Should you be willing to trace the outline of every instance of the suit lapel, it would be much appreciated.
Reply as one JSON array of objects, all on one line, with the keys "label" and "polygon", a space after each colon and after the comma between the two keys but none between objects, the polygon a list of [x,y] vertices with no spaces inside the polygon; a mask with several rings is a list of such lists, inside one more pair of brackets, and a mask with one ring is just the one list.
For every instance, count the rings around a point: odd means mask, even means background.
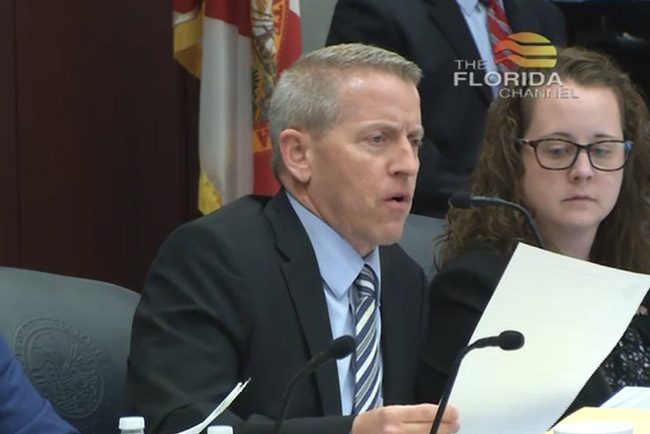
[{"label": "suit lapel", "polygon": [[[298,319],[311,357],[322,351],[333,341],[325,297],[322,287],[322,282],[313,250],[307,234],[286,197],[286,193],[282,189],[269,203],[265,212],[276,235],[277,246],[286,260],[280,265]],[[330,362],[320,367],[315,373],[317,386],[322,402],[324,415],[341,415],[340,393],[336,363]]]},{"label": "suit lapel", "polygon": [[404,364],[400,359],[409,353],[408,348],[404,346],[404,336],[408,336],[404,324],[410,320],[402,316],[405,311],[403,307],[404,300],[399,291],[400,285],[398,277],[400,273],[391,271],[386,249],[380,249],[382,271],[381,286],[382,349],[383,367],[384,371],[383,382],[384,404],[403,403],[404,395],[403,391],[413,385],[405,384],[402,372]]},{"label": "suit lapel", "polygon": [[526,9],[526,6],[523,1],[515,0],[504,0],[504,7],[508,21],[513,32],[514,33],[525,31],[533,31],[531,28],[531,21],[534,21],[535,14],[531,14],[531,11]]},{"label": "suit lapel", "polygon": [[[545,34],[545,28],[541,18],[543,10],[538,9],[540,6],[531,5],[529,0],[504,0],[504,8],[511,28],[513,33],[524,32],[532,32],[541,34],[553,41],[553,36],[550,34]],[[541,5],[545,8],[554,8],[553,4]]]},{"label": "suit lapel", "polygon": [[[423,0],[429,15],[434,22],[438,26],[452,48],[457,55],[456,59],[461,60],[481,60],[481,57],[461,10],[455,0]],[[492,99],[491,89],[487,86],[479,86],[475,88],[485,99],[489,103]],[[483,80],[484,71],[476,71],[477,80]]]},{"label": "suit lapel", "polygon": [[424,0],[428,13],[442,31],[449,43],[457,54],[459,59],[480,59],[480,55],[475,45],[474,41],[463,16],[460,8],[454,0]]}]

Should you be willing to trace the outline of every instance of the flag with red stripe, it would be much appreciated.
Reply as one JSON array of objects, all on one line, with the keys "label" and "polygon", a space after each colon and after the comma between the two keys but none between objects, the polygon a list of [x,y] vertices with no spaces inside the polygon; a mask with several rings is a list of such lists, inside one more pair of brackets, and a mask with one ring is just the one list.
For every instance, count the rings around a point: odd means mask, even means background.
[{"label": "flag with red stripe", "polygon": [[254,192],[261,194],[272,194],[277,191],[278,185],[272,173],[271,166],[271,146],[266,109],[268,106],[274,83],[280,73],[301,55],[301,36],[299,6],[298,0],[277,0],[259,1],[251,0],[251,14],[253,25],[253,83],[254,107],[253,116],[254,180]]},{"label": "flag with red stripe", "polygon": [[[301,54],[299,0],[203,0],[175,0],[174,9],[175,26],[178,18],[203,15],[200,28],[200,40],[195,44],[202,47],[199,61],[184,66],[196,69],[201,78],[199,129],[199,154],[201,166],[199,193],[199,208],[205,213],[247,193],[273,194],[279,188],[270,168],[271,144],[268,130],[267,107],[278,74]],[[183,63],[176,50],[177,35],[175,31],[175,56]]]}]

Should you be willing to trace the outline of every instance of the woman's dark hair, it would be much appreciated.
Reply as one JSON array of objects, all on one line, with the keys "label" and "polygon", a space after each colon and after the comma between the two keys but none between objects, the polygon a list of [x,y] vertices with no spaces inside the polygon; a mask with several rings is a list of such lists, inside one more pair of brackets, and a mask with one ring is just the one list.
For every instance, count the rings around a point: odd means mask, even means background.
[{"label": "woman's dark hair", "polygon": [[[608,56],[582,48],[572,47],[558,50],[557,63],[554,68],[536,69],[547,77],[556,72],[563,82],[570,81],[582,87],[603,87],[611,89],[616,95],[620,110],[624,137],[634,143],[633,151],[626,163],[619,197],[612,211],[600,224],[591,250],[590,261],[636,272],[650,272],[650,128],[647,107],[641,92]],[[500,92],[501,96],[494,100],[487,113],[486,130],[481,154],[472,177],[472,194],[499,197],[528,207],[522,195],[523,166],[516,140],[524,135],[530,123],[535,99],[529,87],[512,84]],[[444,245],[439,266],[443,266],[465,251],[479,244],[491,245],[502,254],[510,256],[518,241],[536,244],[531,233],[520,214],[506,208],[486,207],[459,210],[452,207],[448,214],[448,230],[442,237]]]}]

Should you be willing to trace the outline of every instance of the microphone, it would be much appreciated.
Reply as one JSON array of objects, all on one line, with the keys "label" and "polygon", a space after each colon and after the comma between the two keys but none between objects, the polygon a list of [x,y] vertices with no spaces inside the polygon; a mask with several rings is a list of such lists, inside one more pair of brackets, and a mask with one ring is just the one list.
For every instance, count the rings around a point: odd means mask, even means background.
[{"label": "microphone", "polygon": [[273,434],[279,434],[283,422],[286,417],[290,400],[292,390],[299,379],[312,372],[327,361],[334,359],[340,359],[349,355],[355,349],[355,340],[349,335],[344,335],[332,341],[328,347],[308,361],[306,365],[293,376],[287,385],[283,393],[281,411],[279,416],[276,420],[273,429]]},{"label": "microphone", "polygon": [[477,340],[473,343],[463,348],[458,354],[455,359],[453,367],[444,389],[431,429],[430,434],[436,434],[441,423],[443,414],[448,402],[454,382],[460,368],[460,365],[465,356],[471,351],[478,348],[493,347],[497,347],[507,351],[516,350],[520,348],[524,345],[525,339],[521,332],[513,330],[507,330],[502,332],[497,336],[482,338]]},{"label": "microphone", "polygon": [[517,210],[523,214],[527,223],[531,229],[538,245],[541,249],[546,249],[546,247],[539,232],[537,225],[527,209],[518,204],[495,197],[477,196],[461,191],[453,194],[450,198],[450,204],[457,208],[466,209],[472,206],[498,206],[512,208]]}]

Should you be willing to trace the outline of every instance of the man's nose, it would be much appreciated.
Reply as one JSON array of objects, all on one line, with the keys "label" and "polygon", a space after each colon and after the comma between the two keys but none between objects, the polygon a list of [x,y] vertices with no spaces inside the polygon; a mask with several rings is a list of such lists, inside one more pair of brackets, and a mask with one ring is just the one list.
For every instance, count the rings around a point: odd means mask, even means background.
[{"label": "man's nose", "polygon": [[404,136],[400,141],[393,164],[393,173],[398,174],[404,174],[410,176],[416,176],[419,169],[419,147],[415,146],[410,138]]}]

